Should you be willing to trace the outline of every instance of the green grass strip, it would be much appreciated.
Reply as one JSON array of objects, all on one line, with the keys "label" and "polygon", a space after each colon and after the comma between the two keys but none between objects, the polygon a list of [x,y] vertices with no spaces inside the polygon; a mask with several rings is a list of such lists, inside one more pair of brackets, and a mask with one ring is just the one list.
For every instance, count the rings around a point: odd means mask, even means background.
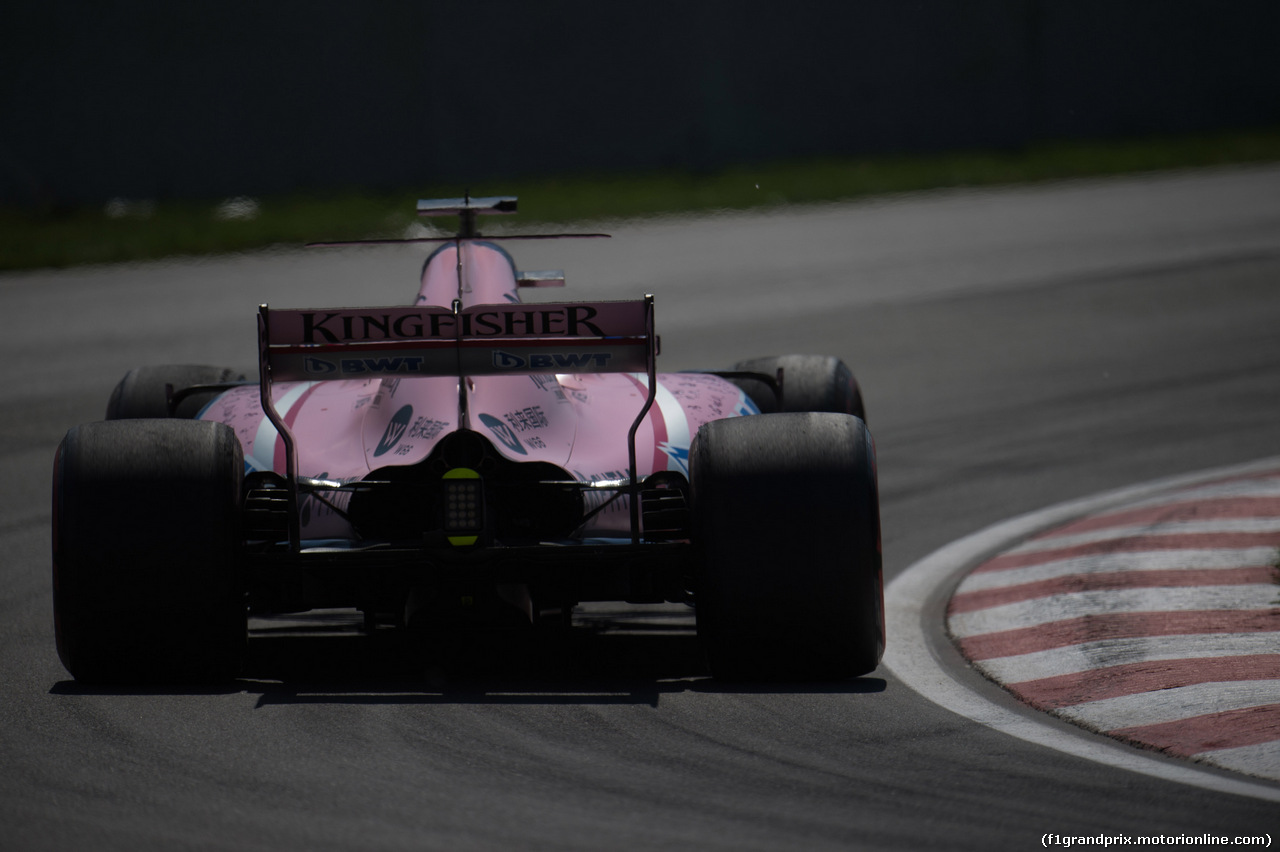
[{"label": "green grass strip", "polygon": [[[473,195],[518,195],[521,199],[520,226],[623,219],[671,214],[764,208],[951,187],[977,187],[1221,165],[1280,161],[1279,128],[1203,136],[1040,145],[1016,151],[955,153],[936,155],[830,159],[740,166],[714,173],[697,175],[670,172],[494,181],[468,187]],[[100,207],[35,211],[0,207],[0,271],[243,251],[278,245],[296,246],[310,240],[402,236],[415,220],[413,205],[418,197],[458,197],[465,188],[455,185],[417,187],[386,195],[345,194],[326,197],[296,196],[198,202],[116,202]]]}]

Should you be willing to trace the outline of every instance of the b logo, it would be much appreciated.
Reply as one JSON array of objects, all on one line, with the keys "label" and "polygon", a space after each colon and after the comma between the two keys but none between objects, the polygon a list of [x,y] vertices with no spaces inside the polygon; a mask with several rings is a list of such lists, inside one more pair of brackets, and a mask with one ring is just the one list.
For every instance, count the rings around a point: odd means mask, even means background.
[{"label": "b logo", "polygon": [[492,357],[494,368],[501,370],[512,370],[521,369],[526,367],[526,362],[524,358],[510,353],[498,350],[493,352]]},{"label": "b logo", "polygon": [[308,374],[317,375],[326,375],[335,372],[337,368],[332,362],[313,357],[307,357],[304,361],[304,369]]}]

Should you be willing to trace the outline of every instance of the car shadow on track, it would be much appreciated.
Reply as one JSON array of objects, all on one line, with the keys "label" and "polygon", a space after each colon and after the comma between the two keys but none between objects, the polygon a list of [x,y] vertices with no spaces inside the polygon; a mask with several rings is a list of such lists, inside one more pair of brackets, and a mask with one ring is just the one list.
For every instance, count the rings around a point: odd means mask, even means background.
[{"label": "car shadow on track", "polygon": [[258,706],[302,704],[624,704],[657,706],[662,695],[680,693],[751,694],[871,694],[885,691],[886,681],[873,675],[833,682],[727,682],[710,679],[691,618],[683,612],[636,615],[634,611],[599,611],[576,617],[572,627],[546,631],[428,634],[382,629],[369,634],[360,630],[359,617],[344,613],[311,613],[304,619],[253,619],[244,667],[237,682],[164,688],[91,687],[64,680],[50,691],[57,694],[258,694]]}]

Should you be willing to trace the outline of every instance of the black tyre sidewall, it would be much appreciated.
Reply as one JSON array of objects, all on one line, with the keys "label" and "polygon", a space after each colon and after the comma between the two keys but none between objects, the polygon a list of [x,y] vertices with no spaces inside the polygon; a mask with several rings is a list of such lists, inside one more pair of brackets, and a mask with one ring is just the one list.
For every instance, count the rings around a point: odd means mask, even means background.
[{"label": "black tyre sidewall", "polygon": [[105,416],[106,420],[165,418],[172,416],[183,418],[195,418],[206,403],[216,397],[216,392],[198,393],[184,400],[172,415],[169,410],[166,386],[171,385],[176,392],[198,385],[217,384],[242,380],[244,375],[230,368],[201,365],[165,365],[134,368],[128,372],[115,387],[109,399]]},{"label": "black tyre sidewall", "polygon": [[783,413],[716,421],[704,425],[693,443],[690,462],[695,544],[699,565],[695,593],[699,633],[714,676],[724,679],[838,679],[865,673],[878,666],[884,644],[882,573],[874,450],[864,422],[852,416],[830,413]]},{"label": "black tyre sidewall", "polygon": [[802,355],[794,354],[756,358],[740,362],[733,367],[737,371],[759,373],[770,376],[776,375],[780,367],[783,371],[783,398],[780,408],[771,389],[761,381],[750,379],[736,379],[735,383],[750,396],[762,412],[828,412],[850,414],[866,421],[866,413],[860,389],[849,367],[839,358],[826,355]]},{"label": "black tyre sidewall", "polygon": [[69,430],[54,459],[53,572],[55,627],[59,656],[72,676],[87,682],[162,682],[227,678],[236,674],[244,651],[246,623],[239,529],[243,463],[242,450],[231,428],[219,423],[178,420],[132,420],[86,424]]}]

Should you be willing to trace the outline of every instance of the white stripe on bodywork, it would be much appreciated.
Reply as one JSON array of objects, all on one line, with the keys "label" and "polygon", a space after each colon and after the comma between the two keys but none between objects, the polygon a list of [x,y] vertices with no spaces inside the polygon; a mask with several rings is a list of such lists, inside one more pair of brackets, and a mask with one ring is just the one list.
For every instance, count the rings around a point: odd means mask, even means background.
[{"label": "white stripe on bodywork", "polygon": [[[655,399],[659,414],[662,418],[667,435],[666,441],[658,444],[657,449],[667,457],[666,470],[674,470],[688,475],[688,456],[691,439],[688,421],[683,405],[659,379]],[[632,377],[642,389],[648,391],[648,376],[642,373],[631,373]]]},{"label": "white stripe on bodywork", "polygon": [[[668,459],[667,470],[675,470],[688,475],[688,460],[691,437],[687,416],[683,407],[677,398],[659,380],[656,397],[656,401],[667,426],[667,443],[659,447],[666,455]],[[647,376],[642,376],[641,381],[647,384]]]},{"label": "white stripe on bodywork", "polygon": [[[253,451],[250,457],[246,457],[246,462],[256,470],[271,471],[274,467],[275,448],[278,431],[264,412],[254,439]],[[275,402],[275,408],[281,418],[285,417],[305,392],[313,386],[316,382],[303,382],[295,385],[285,395]]]}]

